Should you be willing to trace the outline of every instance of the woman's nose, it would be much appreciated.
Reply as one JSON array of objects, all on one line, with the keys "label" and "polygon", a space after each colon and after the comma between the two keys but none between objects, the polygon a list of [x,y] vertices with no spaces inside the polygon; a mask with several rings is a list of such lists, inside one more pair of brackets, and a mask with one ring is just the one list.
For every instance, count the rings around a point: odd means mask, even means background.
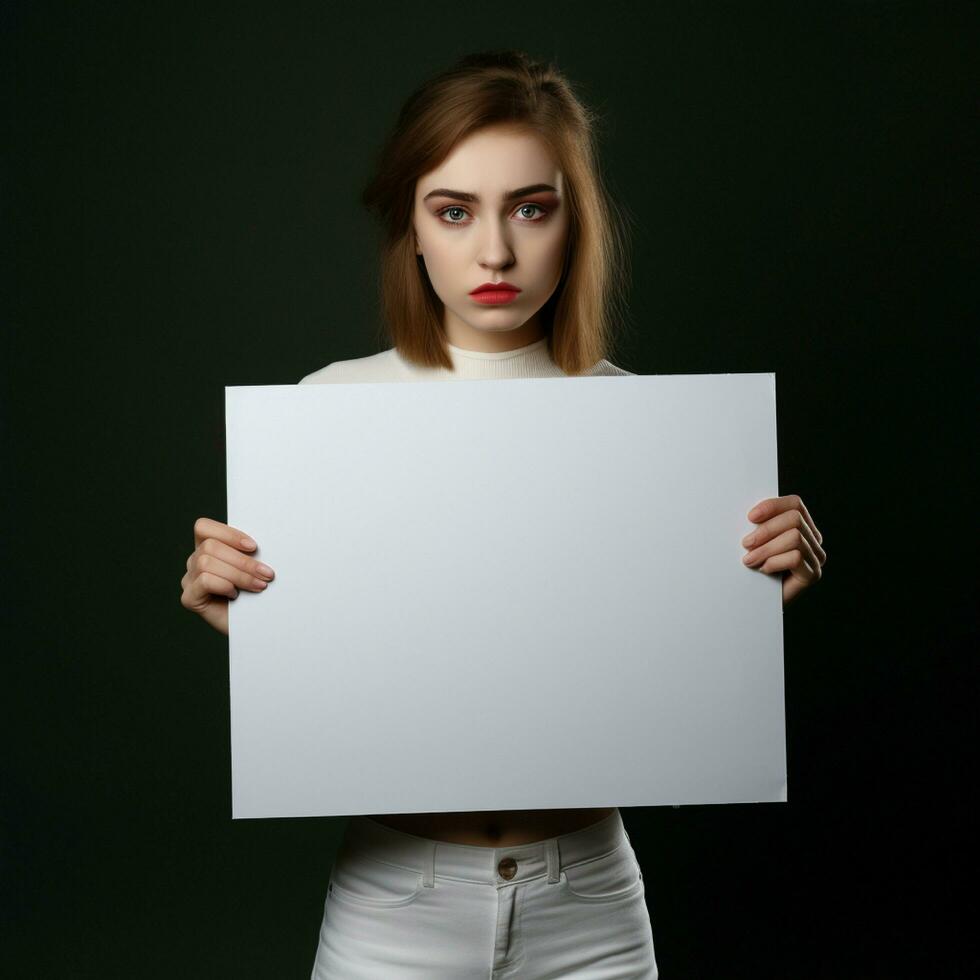
[{"label": "woman's nose", "polygon": [[506,229],[492,221],[485,224],[484,236],[480,244],[479,260],[481,264],[496,268],[505,267],[513,262],[513,251],[507,239]]}]

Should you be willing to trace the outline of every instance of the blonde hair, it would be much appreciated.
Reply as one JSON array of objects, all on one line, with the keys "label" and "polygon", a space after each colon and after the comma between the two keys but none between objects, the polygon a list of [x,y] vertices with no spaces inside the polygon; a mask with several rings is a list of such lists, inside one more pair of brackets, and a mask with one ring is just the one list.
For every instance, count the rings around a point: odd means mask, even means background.
[{"label": "blonde hair", "polygon": [[406,101],[379,154],[376,172],[362,192],[362,204],[381,221],[382,233],[379,287],[383,332],[405,358],[420,366],[453,368],[442,327],[443,306],[429,281],[422,258],[416,252],[412,222],[417,179],[438,166],[461,140],[482,127],[504,123],[533,132],[545,141],[562,171],[570,221],[564,265],[559,285],[540,311],[552,359],[568,375],[578,374],[610,355],[615,339],[614,328],[626,319],[624,295],[628,279],[628,245],[624,213],[607,193],[599,170],[595,126],[598,117],[577,98],[565,77],[552,65],[533,61],[522,51],[506,50],[471,54],[422,84]]}]

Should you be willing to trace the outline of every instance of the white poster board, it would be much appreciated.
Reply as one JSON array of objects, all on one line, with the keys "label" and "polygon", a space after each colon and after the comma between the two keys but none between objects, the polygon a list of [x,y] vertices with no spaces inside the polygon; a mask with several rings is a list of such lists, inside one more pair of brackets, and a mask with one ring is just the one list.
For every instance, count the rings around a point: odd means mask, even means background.
[{"label": "white poster board", "polygon": [[745,514],[761,499],[778,495],[774,373],[227,387],[226,392],[228,523],[251,535],[277,576],[263,593],[242,592],[229,605],[233,818],[775,801],[786,800],[781,579],[743,566],[741,538],[754,527]]}]

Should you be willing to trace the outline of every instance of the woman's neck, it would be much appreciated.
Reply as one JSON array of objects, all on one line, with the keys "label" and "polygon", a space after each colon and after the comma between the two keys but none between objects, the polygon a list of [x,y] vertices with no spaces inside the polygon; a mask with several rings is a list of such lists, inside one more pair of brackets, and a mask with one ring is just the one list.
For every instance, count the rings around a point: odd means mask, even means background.
[{"label": "woman's neck", "polygon": [[545,334],[537,314],[519,326],[511,329],[479,329],[468,324],[447,309],[443,331],[447,342],[458,349],[486,353],[499,353],[521,349],[544,338]]}]

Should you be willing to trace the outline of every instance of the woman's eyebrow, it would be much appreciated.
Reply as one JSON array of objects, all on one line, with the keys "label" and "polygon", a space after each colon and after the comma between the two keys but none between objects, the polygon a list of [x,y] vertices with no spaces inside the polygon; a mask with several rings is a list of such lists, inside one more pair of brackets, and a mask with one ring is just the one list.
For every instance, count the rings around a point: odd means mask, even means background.
[{"label": "woman's eyebrow", "polygon": [[[469,202],[479,203],[479,196],[473,193],[443,188],[439,188],[431,191],[423,197],[423,202],[433,197],[444,197]],[[551,185],[542,183],[525,186],[505,193],[504,200],[509,201],[537,192],[547,191],[557,193],[557,189]]]}]

